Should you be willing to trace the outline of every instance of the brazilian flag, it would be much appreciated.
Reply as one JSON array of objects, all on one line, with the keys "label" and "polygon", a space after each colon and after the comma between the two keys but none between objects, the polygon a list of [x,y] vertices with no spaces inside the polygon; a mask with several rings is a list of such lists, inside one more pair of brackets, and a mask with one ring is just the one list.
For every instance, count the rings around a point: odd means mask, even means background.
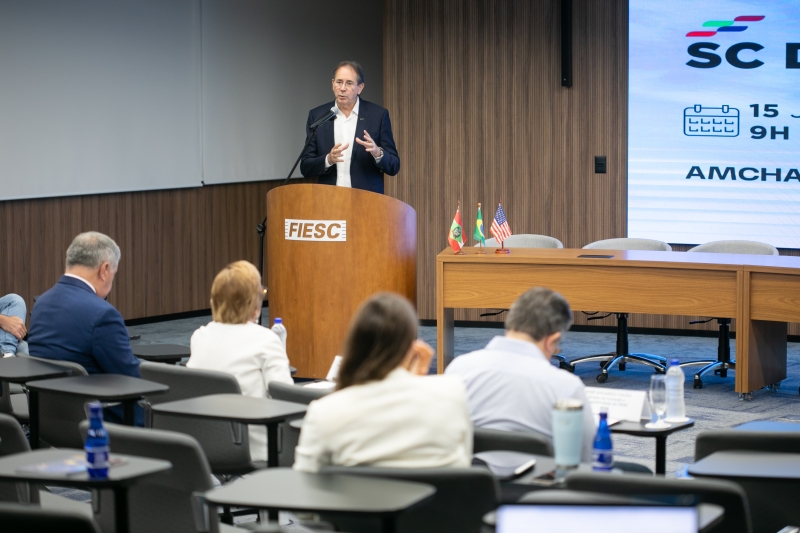
[{"label": "brazilian flag", "polygon": [[481,204],[478,205],[477,218],[475,228],[473,236],[478,242],[485,246],[485,239],[483,222],[481,210]]}]

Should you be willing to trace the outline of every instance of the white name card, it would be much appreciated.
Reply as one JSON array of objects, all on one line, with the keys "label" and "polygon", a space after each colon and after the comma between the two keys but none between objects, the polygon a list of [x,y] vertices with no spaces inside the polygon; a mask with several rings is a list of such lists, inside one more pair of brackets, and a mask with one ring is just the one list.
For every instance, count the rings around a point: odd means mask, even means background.
[{"label": "white name card", "polygon": [[649,405],[646,400],[646,393],[642,391],[593,387],[586,387],[585,391],[592,408],[593,414],[599,414],[602,408],[606,408],[609,419],[623,420],[638,423],[642,418],[651,419]]},{"label": "white name card", "polygon": [[285,219],[285,240],[314,241],[346,241],[347,225],[346,220],[311,220]]}]

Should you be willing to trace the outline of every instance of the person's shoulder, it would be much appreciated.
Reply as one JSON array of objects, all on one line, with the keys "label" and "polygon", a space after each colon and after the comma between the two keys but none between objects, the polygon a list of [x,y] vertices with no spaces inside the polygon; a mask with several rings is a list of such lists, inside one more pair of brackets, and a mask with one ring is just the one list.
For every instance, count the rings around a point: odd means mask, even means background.
[{"label": "person's shoulder", "polygon": [[310,110],[310,115],[315,116],[319,116],[325,114],[335,105],[335,101],[331,101],[327,103],[314,108]]},{"label": "person's shoulder", "polygon": [[460,377],[448,375],[429,375],[419,377],[414,380],[418,387],[426,389],[430,393],[436,396],[444,397],[454,399],[466,398],[466,388],[464,382]]}]

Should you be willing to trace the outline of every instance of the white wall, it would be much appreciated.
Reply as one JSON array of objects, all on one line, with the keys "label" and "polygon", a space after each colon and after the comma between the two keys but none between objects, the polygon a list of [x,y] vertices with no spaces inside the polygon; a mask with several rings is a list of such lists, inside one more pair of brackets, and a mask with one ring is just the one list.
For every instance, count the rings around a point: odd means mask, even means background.
[{"label": "white wall", "polygon": [[380,103],[382,91],[382,2],[366,0],[323,1],[225,0],[0,0],[0,200],[188,187],[214,183],[284,178],[302,146],[307,110],[330,100],[331,69],[342,59],[355,59],[365,65],[367,81],[364,97]]}]

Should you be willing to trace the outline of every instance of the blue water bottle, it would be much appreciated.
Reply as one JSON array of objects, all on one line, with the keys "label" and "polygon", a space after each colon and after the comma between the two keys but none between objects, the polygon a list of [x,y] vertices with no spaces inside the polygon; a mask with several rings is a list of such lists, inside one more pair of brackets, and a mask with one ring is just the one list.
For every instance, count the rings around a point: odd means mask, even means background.
[{"label": "blue water bottle", "polygon": [[599,424],[593,447],[593,471],[610,472],[613,467],[613,448],[611,438],[611,434],[607,420],[607,412],[601,412]]},{"label": "blue water bottle", "polygon": [[93,402],[88,405],[89,411],[89,426],[85,443],[87,470],[90,478],[95,479],[104,479],[108,478],[109,461],[109,437],[103,425],[103,414],[102,405],[98,402]]}]

